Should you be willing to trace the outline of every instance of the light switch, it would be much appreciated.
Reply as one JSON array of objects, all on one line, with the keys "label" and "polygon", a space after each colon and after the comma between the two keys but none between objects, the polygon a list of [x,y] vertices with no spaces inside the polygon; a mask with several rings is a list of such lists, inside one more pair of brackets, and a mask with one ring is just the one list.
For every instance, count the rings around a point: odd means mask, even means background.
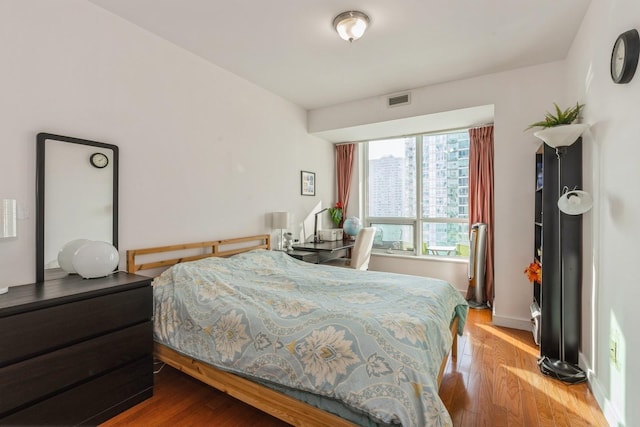
[{"label": "light switch", "polygon": [[15,199],[2,199],[0,203],[0,239],[7,238],[13,238],[17,237],[17,227],[16,223],[17,211],[17,204]]}]

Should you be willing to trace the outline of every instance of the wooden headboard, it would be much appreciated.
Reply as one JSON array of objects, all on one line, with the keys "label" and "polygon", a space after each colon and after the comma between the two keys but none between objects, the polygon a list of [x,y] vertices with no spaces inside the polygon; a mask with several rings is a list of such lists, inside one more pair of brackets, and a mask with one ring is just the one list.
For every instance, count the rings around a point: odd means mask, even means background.
[{"label": "wooden headboard", "polygon": [[[211,257],[226,257],[256,249],[270,249],[270,235],[266,234],[213,241],[208,241],[148,248],[127,250],[127,272],[134,273],[144,270],[162,268],[166,268],[182,262],[191,261]],[[137,257],[157,255],[155,254],[170,253],[171,258],[165,259],[160,259],[156,256],[153,260],[139,263],[136,259]],[[188,252],[192,255],[181,256],[175,257],[182,252]],[[193,254],[194,251],[198,251],[200,248],[204,253]]]}]

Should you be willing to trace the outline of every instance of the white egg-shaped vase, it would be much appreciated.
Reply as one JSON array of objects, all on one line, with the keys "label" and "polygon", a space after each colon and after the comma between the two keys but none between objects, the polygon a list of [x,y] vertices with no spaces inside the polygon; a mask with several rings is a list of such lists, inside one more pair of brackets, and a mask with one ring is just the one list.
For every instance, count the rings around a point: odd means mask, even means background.
[{"label": "white egg-shaped vase", "polygon": [[109,243],[101,241],[91,241],[81,246],[74,254],[72,263],[75,270],[79,275],[86,279],[104,277],[112,273],[118,265],[119,261],[119,255],[117,249]]},{"label": "white egg-shaped vase", "polygon": [[66,243],[63,247],[59,252],[57,258],[60,268],[64,271],[68,273],[76,273],[72,263],[74,255],[77,249],[90,241],[87,239],[77,239]]},{"label": "white egg-shaped vase", "polygon": [[543,141],[552,148],[556,148],[571,145],[581,136],[583,132],[589,128],[589,124],[570,124],[566,125],[562,125],[548,128],[535,132],[534,135],[535,136]]}]

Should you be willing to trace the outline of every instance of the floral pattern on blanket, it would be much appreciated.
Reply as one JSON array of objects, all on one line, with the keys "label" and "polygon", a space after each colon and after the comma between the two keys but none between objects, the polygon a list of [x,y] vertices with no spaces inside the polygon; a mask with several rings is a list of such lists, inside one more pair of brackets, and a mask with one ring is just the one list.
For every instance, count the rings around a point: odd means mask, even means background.
[{"label": "floral pattern on blanket", "polygon": [[437,377],[442,359],[450,348],[452,340],[449,325],[454,316],[458,316],[460,334],[466,319],[468,305],[458,291],[442,280],[381,272],[369,272],[304,263],[279,252],[257,250],[226,258],[210,258],[173,266],[154,281],[154,330],[156,341],[227,371],[338,400],[353,410],[366,413],[375,422],[408,426],[451,426],[451,419],[438,395]]}]

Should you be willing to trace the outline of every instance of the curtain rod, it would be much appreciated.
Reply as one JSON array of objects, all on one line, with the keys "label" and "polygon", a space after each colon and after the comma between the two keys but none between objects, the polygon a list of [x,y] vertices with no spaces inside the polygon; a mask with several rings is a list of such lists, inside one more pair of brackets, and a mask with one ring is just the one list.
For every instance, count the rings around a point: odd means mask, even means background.
[{"label": "curtain rod", "polygon": [[492,122],[488,123],[468,128],[470,129],[474,129],[481,128],[489,126],[494,126],[494,124],[495,123]]},{"label": "curtain rod", "polygon": [[367,140],[333,143],[335,146],[353,144],[358,144],[367,142],[372,141],[397,138],[409,137],[417,135],[426,135],[439,134],[450,133],[464,129],[468,130],[473,129],[481,128],[489,126],[494,126],[493,122],[483,124],[479,125],[470,127],[461,127],[446,129],[442,129],[435,131],[420,132],[416,133],[408,134],[397,135],[386,137],[375,138]]}]

